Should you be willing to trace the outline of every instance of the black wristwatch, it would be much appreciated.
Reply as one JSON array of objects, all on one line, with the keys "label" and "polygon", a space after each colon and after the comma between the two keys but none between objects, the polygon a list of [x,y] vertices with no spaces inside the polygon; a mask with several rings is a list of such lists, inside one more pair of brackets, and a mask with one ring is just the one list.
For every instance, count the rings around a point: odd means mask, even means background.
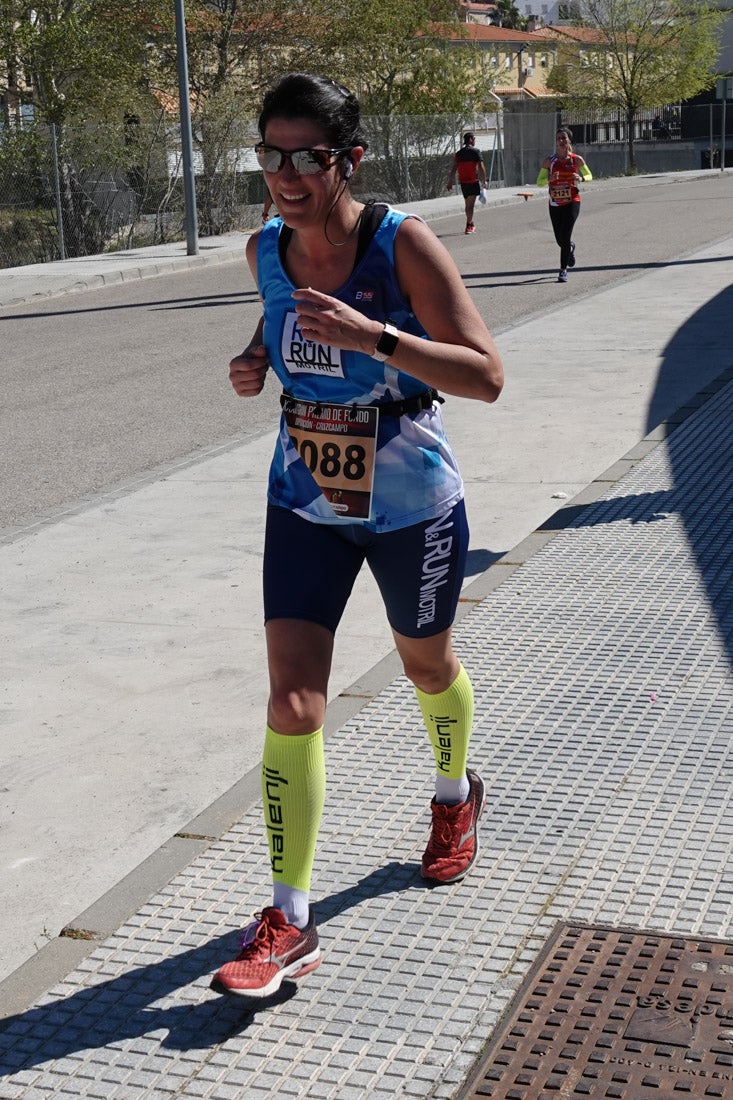
[{"label": "black wristwatch", "polygon": [[388,322],[384,324],[384,328],[376,344],[372,357],[381,362],[386,361],[390,356],[394,354],[399,342],[399,331],[394,325]]}]

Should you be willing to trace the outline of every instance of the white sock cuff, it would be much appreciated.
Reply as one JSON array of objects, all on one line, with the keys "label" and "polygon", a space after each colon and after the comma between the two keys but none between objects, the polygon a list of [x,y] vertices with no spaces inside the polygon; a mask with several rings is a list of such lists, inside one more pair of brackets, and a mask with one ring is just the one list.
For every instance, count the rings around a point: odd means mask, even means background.
[{"label": "white sock cuff", "polygon": [[288,923],[302,929],[306,927],[309,917],[309,893],[294,888],[282,882],[273,881],[273,906],[283,912]]}]

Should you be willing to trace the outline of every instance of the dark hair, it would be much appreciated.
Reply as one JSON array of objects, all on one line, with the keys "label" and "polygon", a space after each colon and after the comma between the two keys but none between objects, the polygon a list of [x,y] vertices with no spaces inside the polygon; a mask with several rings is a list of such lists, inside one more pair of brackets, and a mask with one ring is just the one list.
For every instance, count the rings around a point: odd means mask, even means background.
[{"label": "dark hair", "polygon": [[558,128],[556,132],[556,137],[561,133],[565,133],[567,136],[570,143],[572,144],[573,140],[573,134],[571,130],[567,127],[563,126]]},{"label": "dark hair", "polygon": [[290,73],[281,78],[265,94],[258,125],[261,136],[264,140],[266,126],[272,118],[295,118],[311,120],[323,128],[326,139],[334,148],[360,146],[367,148],[368,144],[361,122],[359,104],[355,96],[345,88],[329,78],[309,73]]},{"label": "dark hair", "polygon": [[464,145],[467,144],[469,140],[475,140],[475,136],[473,132],[466,132],[463,137],[463,141]]}]

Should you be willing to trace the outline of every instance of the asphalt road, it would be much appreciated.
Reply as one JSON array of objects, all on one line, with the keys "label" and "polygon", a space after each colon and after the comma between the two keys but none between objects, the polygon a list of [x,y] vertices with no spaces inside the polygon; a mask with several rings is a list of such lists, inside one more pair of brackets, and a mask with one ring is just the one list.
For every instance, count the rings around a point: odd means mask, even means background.
[{"label": "asphalt road", "polygon": [[[279,410],[274,379],[259,398],[245,402],[234,397],[227,379],[227,362],[248,340],[259,313],[257,297],[245,260],[122,284],[32,304],[0,309],[3,391],[0,413],[0,528],[49,517],[103,491],[128,484],[243,437],[271,429]],[[454,257],[481,312],[495,334],[558,305],[633,276],[723,237],[730,230],[730,178],[712,172],[709,177],[603,181],[585,188],[576,234],[578,265],[567,286],[556,283],[558,250],[553,239],[545,201],[539,196],[522,203],[477,209],[477,234],[464,236],[462,216],[450,216],[431,223]],[[569,328],[565,349],[548,348],[548,368],[555,354],[572,354],[573,331]],[[619,340],[623,340],[623,318],[619,318]]]}]

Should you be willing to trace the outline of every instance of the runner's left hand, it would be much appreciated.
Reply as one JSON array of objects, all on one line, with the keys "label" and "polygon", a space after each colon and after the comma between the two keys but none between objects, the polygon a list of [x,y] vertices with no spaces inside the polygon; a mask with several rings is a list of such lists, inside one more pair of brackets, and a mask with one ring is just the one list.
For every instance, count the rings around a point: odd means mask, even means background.
[{"label": "runner's left hand", "polygon": [[372,354],[383,327],[380,322],[372,320],[332,296],[307,288],[299,288],[293,294],[302,333],[306,340],[347,350],[353,350]]}]

